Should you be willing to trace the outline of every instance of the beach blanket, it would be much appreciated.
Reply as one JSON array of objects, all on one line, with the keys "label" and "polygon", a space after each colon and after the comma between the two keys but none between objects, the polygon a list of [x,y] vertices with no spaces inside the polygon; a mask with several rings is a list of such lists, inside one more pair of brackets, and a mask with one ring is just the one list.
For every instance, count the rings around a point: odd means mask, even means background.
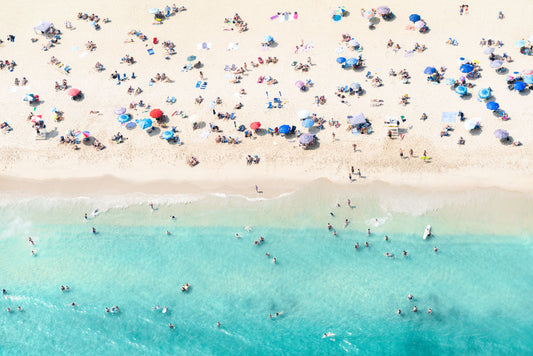
[{"label": "beach blanket", "polygon": [[454,123],[457,121],[457,117],[458,113],[456,112],[442,112],[441,118],[441,122],[448,123]]},{"label": "beach blanket", "polygon": [[200,89],[206,89],[207,84],[208,83],[204,81],[200,86]]},{"label": "beach blanket", "polygon": [[151,48],[147,50],[147,51],[149,55],[153,55],[154,54],[154,50]]}]

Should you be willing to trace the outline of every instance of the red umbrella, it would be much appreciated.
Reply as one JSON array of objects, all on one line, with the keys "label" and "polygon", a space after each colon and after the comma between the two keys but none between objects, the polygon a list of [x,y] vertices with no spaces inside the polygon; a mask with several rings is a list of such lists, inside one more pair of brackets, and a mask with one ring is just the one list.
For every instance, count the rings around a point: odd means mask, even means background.
[{"label": "red umbrella", "polygon": [[75,88],[72,88],[67,91],[67,93],[68,95],[73,97],[79,94],[80,92],[80,90]]},{"label": "red umbrella", "polygon": [[252,123],[251,123],[250,127],[252,130],[256,130],[260,128],[261,127],[261,123],[259,122],[254,122]]},{"label": "red umbrella", "polygon": [[160,118],[163,114],[162,110],[158,109],[155,109],[151,111],[150,114],[151,117],[156,119]]}]

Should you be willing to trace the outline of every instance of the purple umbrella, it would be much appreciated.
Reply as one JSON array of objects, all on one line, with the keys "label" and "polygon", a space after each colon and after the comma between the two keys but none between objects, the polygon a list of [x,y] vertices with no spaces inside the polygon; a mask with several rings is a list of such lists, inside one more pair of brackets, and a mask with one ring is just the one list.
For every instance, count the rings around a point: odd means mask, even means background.
[{"label": "purple umbrella", "polygon": [[377,14],[384,16],[383,15],[388,15],[391,11],[389,7],[383,6],[381,6],[376,9]]},{"label": "purple umbrella", "polygon": [[420,20],[414,23],[414,27],[419,30],[423,28],[426,25],[424,21]]},{"label": "purple umbrella", "polygon": [[495,137],[501,140],[502,139],[507,139],[509,137],[509,133],[505,130],[499,129],[494,132]]},{"label": "purple umbrella", "polygon": [[126,110],[126,108],[124,107],[118,107],[114,110],[114,114],[116,115],[120,115],[125,114]]},{"label": "purple umbrella", "polygon": [[295,83],[296,87],[298,87],[300,89],[305,86],[305,83],[302,81],[298,81]]},{"label": "purple umbrella", "polygon": [[300,136],[299,141],[300,143],[306,145],[304,144],[309,144],[314,141],[315,137],[314,135],[308,133],[304,133]]},{"label": "purple umbrella", "polygon": [[503,66],[504,62],[500,60],[495,60],[490,62],[490,67],[493,68],[499,68]]}]

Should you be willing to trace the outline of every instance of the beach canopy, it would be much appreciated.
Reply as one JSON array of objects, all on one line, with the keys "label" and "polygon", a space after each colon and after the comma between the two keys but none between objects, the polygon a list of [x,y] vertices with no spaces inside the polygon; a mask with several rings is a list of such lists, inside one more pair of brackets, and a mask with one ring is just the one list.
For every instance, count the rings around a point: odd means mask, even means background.
[{"label": "beach canopy", "polygon": [[391,11],[389,7],[383,6],[381,6],[377,8],[376,13],[380,15],[386,15],[390,13]]},{"label": "beach canopy", "polygon": [[464,96],[467,92],[467,88],[464,86],[461,85],[457,87],[456,86],[455,91],[456,93],[462,96],[463,94]]},{"label": "beach canopy", "polygon": [[425,74],[430,75],[435,73],[436,72],[436,68],[435,67],[431,67],[429,66],[425,68],[424,73]]},{"label": "beach canopy", "polygon": [[504,62],[500,60],[495,60],[490,62],[490,67],[493,68],[501,68],[503,66]]},{"label": "beach canopy", "polygon": [[409,19],[411,22],[416,23],[416,22],[421,20],[421,19],[420,15],[416,14],[411,14],[409,17]]},{"label": "beach canopy", "polygon": [[75,88],[72,88],[67,91],[67,95],[71,96],[72,97],[73,97],[79,94],[80,92],[80,90]]},{"label": "beach canopy", "polygon": [[470,64],[463,64],[462,66],[461,64],[460,71],[463,73],[469,73],[473,71],[474,70],[474,66]]},{"label": "beach canopy", "polygon": [[126,108],[124,107],[117,107],[116,109],[115,107],[114,114],[117,115],[121,115],[125,113],[126,112]]},{"label": "beach canopy", "polygon": [[167,130],[162,133],[161,137],[166,140],[169,140],[174,137],[174,132],[169,130]]},{"label": "beach canopy", "polygon": [[127,114],[123,114],[119,116],[118,116],[117,120],[121,123],[124,123],[129,121],[130,120],[130,116]]},{"label": "beach canopy", "polygon": [[513,84],[513,88],[518,91],[521,91],[525,89],[526,88],[526,84],[522,81],[518,81]]},{"label": "beach canopy", "polygon": [[354,47],[355,48],[359,48],[360,46],[359,42],[357,40],[353,39],[352,39],[348,42],[348,46]]},{"label": "beach canopy", "polygon": [[497,102],[493,101],[492,102],[488,102],[486,105],[486,108],[493,111],[498,110],[499,106],[499,104]]},{"label": "beach canopy", "polygon": [[305,144],[303,145],[309,144],[314,141],[315,137],[314,135],[307,133],[303,133],[300,137],[299,141],[300,143],[301,144]]},{"label": "beach canopy", "polygon": [[494,52],[495,50],[495,48],[493,47],[487,47],[484,51],[483,53],[487,55],[488,55]]},{"label": "beach canopy", "polygon": [[49,30],[53,25],[52,23],[45,21],[40,21],[40,23],[34,27],[35,32],[36,31],[40,31],[43,34],[47,33]]},{"label": "beach canopy", "polygon": [[507,139],[509,137],[509,133],[505,130],[501,129],[498,129],[494,131],[494,133],[495,137],[499,139]]},{"label": "beach canopy", "polygon": [[525,76],[523,79],[523,81],[527,84],[533,84],[533,75],[528,75],[530,76]]},{"label": "beach canopy", "polygon": [[310,112],[307,110],[300,110],[297,114],[300,119],[305,119],[309,117],[310,116]]},{"label": "beach canopy", "polygon": [[358,113],[357,115],[353,115],[347,116],[349,124],[353,126],[364,124],[366,123],[366,118],[364,114],[362,113]]},{"label": "beach canopy", "polygon": [[302,126],[305,128],[309,128],[313,126],[314,124],[314,120],[309,118],[307,119],[306,119],[302,122]]},{"label": "beach canopy", "polygon": [[478,120],[473,118],[465,121],[464,124],[465,129],[471,131],[469,130],[473,130],[479,127],[480,126],[480,122]]},{"label": "beach canopy", "polygon": [[261,123],[259,122],[253,122],[250,124],[250,128],[253,130],[256,130],[260,128],[261,127]]},{"label": "beach canopy", "polygon": [[273,37],[270,35],[266,35],[265,37],[264,35],[263,41],[266,42],[271,42],[273,41]]},{"label": "beach canopy", "polygon": [[358,59],[353,57],[348,59],[347,58],[346,63],[348,65],[357,65],[358,61]]},{"label": "beach canopy", "polygon": [[303,81],[298,81],[295,83],[296,87],[297,87],[301,89],[302,88],[306,85],[305,84]]},{"label": "beach canopy", "polygon": [[278,132],[282,134],[286,134],[290,132],[291,130],[291,126],[287,125],[283,125],[278,128]]},{"label": "beach canopy", "polygon": [[153,123],[151,119],[146,118],[144,119],[143,119],[139,122],[138,123],[139,127],[144,130],[149,128],[151,127]]},{"label": "beach canopy", "polygon": [[162,110],[158,109],[153,109],[150,113],[150,117],[157,119],[161,117],[163,114]]},{"label": "beach canopy", "polygon": [[478,97],[482,99],[486,99],[490,97],[491,95],[491,90],[488,88],[483,88],[478,91]]},{"label": "beach canopy", "polygon": [[414,27],[419,30],[426,26],[425,22],[421,20],[414,22]]},{"label": "beach canopy", "polygon": [[526,45],[526,41],[524,40],[521,40],[517,41],[514,45],[515,47],[520,48],[525,46]]},{"label": "beach canopy", "polygon": [[338,57],[336,60],[337,63],[341,64],[345,62],[346,62],[346,58],[344,57]]}]

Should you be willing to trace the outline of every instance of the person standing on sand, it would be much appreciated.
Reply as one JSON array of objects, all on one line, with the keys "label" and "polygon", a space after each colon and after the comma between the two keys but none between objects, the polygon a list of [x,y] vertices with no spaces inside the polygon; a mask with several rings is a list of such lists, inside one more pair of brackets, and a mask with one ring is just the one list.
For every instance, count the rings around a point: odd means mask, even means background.
[{"label": "person standing on sand", "polygon": [[352,176],[350,172],[349,177],[350,182],[354,181],[352,180]]},{"label": "person standing on sand", "polygon": [[400,147],[400,158],[403,159],[403,151]]},{"label": "person standing on sand", "polygon": [[351,145],[353,146],[353,152],[356,152],[356,149],[357,145],[355,144]]},{"label": "person standing on sand", "polygon": [[258,187],[259,186],[255,185],[255,190],[257,194],[258,192]]},{"label": "person standing on sand", "polygon": [[355,171],[353,166],[351,166],[351,173],[354,174],[355,174]]},{"label": "person standing on sand", "polygon": [[360,179],[361,177],[361,172],[359,168],[357,171],[357,175],[358,175]]},{"label": "person standing on sand", "polygon": [[347,201],[348,208],[349,206],[351,209],[351,202],[349,198]]}]

